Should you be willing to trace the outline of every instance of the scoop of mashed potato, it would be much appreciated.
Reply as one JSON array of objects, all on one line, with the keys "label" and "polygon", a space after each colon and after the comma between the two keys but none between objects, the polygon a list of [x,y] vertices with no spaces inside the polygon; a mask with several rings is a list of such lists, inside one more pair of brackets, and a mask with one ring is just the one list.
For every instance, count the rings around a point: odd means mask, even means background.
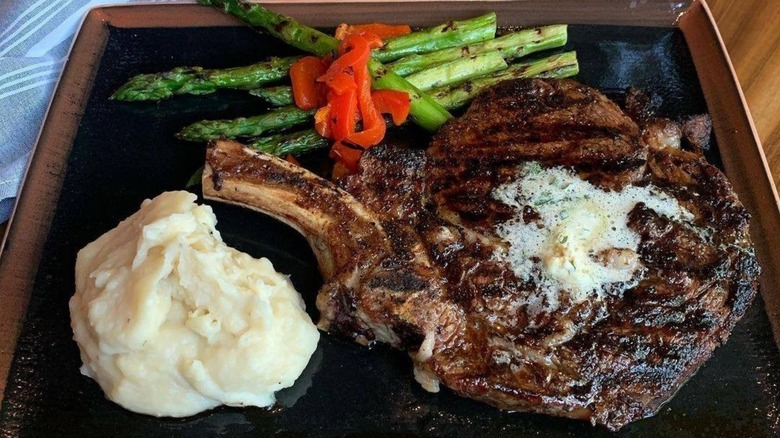
[{"label": "scoop of mashed potato", "polygon": [[227,246],[215,228],[216,218],[210,207],[195,204],[195,196],[187,192],[168,192],[143,202],[140,210],[79,251],[76,264],[76,292],[70,301],[71,323],[83,360],[82,373],[96,380],[109,398],[131,411],[158,416],[188,416],[219,405],[267,407],[274,404],[274,391],[291,386],[304,369],[318,343],[319,333],[304,309],[304,303],[287,277],[276,272],[267,258],[257,259]]}]

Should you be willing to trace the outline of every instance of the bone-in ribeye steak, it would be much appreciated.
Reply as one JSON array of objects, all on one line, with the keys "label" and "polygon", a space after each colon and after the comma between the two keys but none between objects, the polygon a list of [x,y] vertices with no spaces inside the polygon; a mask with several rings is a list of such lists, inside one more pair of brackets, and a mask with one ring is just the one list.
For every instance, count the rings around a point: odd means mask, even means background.
[{"label": "bone-in ribeye steak", "polygon": [[292,164],[225,140],[209,146],[203,190],[207,198],[247,206],[274,216],[297,228],[310,241],[325,281],[317,299],[321,328],[367,344],[378,340],[411,353],[416,379],[431,391],[441,383],[457,393],[505,409],[585,419],[615,429],[656,412],[727,337],[755,295],[759,270],[748,232],[749,217],[722,173],[703,159],[700,147],[680,148],[681,128],[667,129],[660,120],[632,114],[636,121],[598,91],[575,82],[536,79],[504,82],[480,95],[461,118],[449,122],[437,133],[427,151],[378,146],[364,153],[358,172],[340,181],[340,187]]}]

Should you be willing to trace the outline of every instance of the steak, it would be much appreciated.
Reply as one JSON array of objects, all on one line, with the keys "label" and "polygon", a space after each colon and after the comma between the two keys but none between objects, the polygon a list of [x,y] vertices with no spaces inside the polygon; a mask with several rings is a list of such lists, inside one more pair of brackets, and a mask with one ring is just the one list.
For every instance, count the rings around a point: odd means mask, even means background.
[{"label": "steak", "polygon": [[[688,151],[680,147],[682,125],[650,116],[634,102],[633,118],[599,92],[571,80],[530,80],[505,81],[478,96],[464,115],[447,123],[435,136],[427,150],[379,146],[364,152],[358,172],[334,184],[298,166],[225,140],[209,145],[203,183],[206,198],[242,205],[267,213],[298,229],[310,242],[325,281],[317,297],[321,329],[367,344],[379,341],[410,353],[416,378],[427,390],[437,391],[441,383],[456,393],[511,411],[535,412],[586,420],[615,430],[632,421],[653,415],[726,339],[756,293],[759,270],[748,232],[749,217],[722,173],[703,158],[699,142]],[[703,139],[709,134],[701,130],[681,137]]]}]

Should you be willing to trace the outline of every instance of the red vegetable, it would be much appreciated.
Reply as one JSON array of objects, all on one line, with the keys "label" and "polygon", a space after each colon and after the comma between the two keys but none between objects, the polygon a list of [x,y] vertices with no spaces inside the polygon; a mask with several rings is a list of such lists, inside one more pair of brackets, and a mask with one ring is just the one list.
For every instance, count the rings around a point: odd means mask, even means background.
[{"label": "red vegetable", "polygon": [[374,105],[371,95],[371,79],[367,67],[355,70],[355,80],[357,84],[357,95],[358,105],[362,119],[363,130],[347,137],[349,141],[358,145],[366,149],[379,143],[385,135],[386,129],[383,117]]},{"label": "red vegetable", "polygon": [[321,107],[315,114],[315,129],[317,133],[321,136],[325,138],[332,138],[331,126],[330,117],[330,105],[326,103],[326,106]]},{"label": "red vegetable", "polygon": [[408,93],[400,91],[384,89],[372,92],[372,99],[377,110],[383,114],[390,114],[395,125],[398,126],[405,122],[409,114],[411,103]]},{"label": "red vegetable", "polygon": [[290,68],[290,76],[292,84],[293,95],[296,106],[302,109],[314,109],[318,107],[318,93],[316,80],[326,71],[327,67],[321,59],[311,56],[306,56],[295,62]]},{"label": "red vegetable", "polygon": [[404,35],[411,33],[411,28],[407,25],[391,25],[379,23],[370,23],[368,24],[352,25],[342,24],[337,27],[335,35],[337,39],[343,40],[346,35],[352,33],[369,32],[375,35],[381,39],[389,38]]},{"label": "red vegetable", "polygon": [[[319,66],[328,65],[327,69],[316,79],[316,83],[325,87],[327,91],[314,89],[314,99],[326,93],[327,100],[315,114],[315,130],[320,134],[335,141],[330,154],[339,164],[339,173],[345,170],[353,173],[356,169],[363,150],[380,143],[387,129],[381,112],[391,114],[396,124],[402,123],[408,115],[410,103],[407,93],[389,92],[371,92],[371,78],[368,68],[371,49],[382,46],[382,41],[378,34],[389,35],[408,33],[405,29],[394,26],[372,24],[361,26],[340,25],[335,34],[341,41],[337,51],[338,56],[335,60],[325,59],[320,62]],[[357,130],[358,123],[363,129]]]},{"label": "red vegetable", "polygon": [[331,138],[338,141],[348,138],[355,133],[355,124],[357,113],[357,90],[353,89],[341,94],[332,93],[329,100],[331,129]]},{"label": "red vegetable", "polygon": [[362,154],[362,150],[356,147],[348,145],[340,141],[333,144],[330,154],[330,156],[346,167],[351,172],[355,172],[358,167],[358,163]]}]

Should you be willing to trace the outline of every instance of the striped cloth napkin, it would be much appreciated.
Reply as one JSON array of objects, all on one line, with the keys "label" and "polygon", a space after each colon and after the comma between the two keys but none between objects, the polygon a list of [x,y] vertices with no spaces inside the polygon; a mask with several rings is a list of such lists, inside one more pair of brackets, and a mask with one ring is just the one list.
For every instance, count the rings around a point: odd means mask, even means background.
[{"label": "striped cloth napkin", "polygon": [[2,110],[0,117],[0,224],[8,219],[33,147],[54,88],[66,60],[72,39],[86,13],[93,7],[109,4],[118,4],[134,2],[140,0],[0,0],[0,106]]}]

